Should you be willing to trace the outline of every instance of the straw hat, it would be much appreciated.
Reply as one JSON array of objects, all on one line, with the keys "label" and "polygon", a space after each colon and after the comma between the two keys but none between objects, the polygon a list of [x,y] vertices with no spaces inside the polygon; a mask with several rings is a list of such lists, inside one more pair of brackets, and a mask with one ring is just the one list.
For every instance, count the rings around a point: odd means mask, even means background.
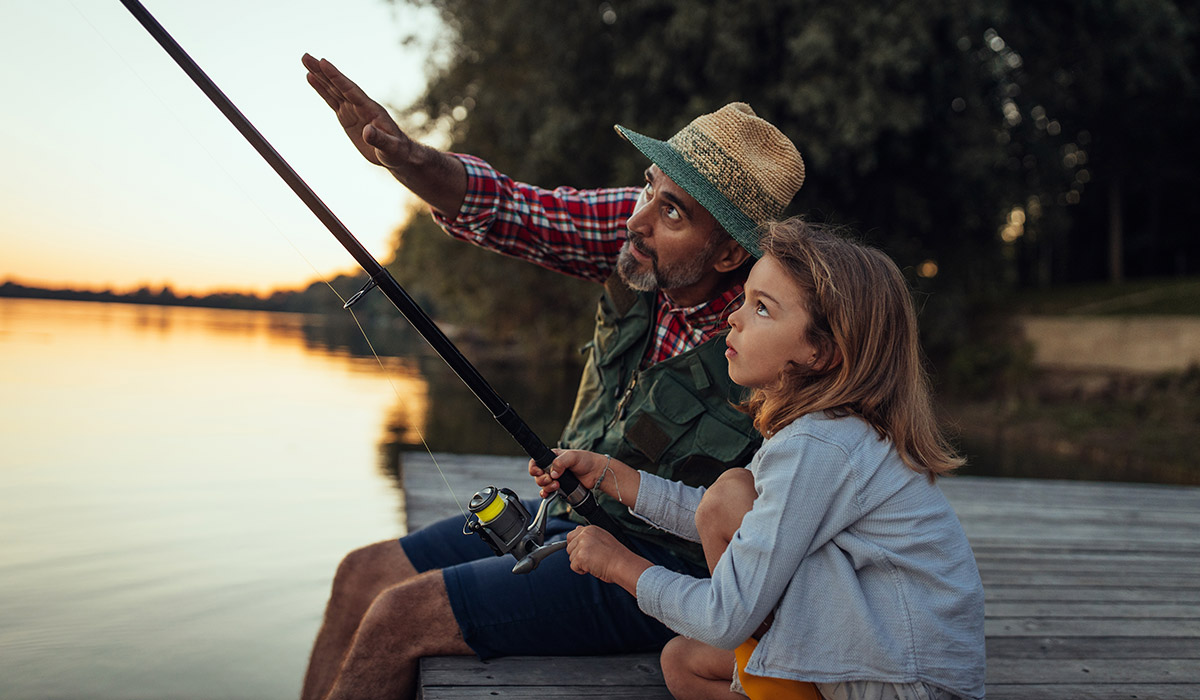
[{"label": "straw hat", "polygon": [[665,142],[639,134],[619,125],[615,129],[712,214],[727,232],[755,257],[761,257],[759,226],[778,218],[803,183],[805,172],[803,160],[793,143],[773,125],[757,116],[747,103],[730,103],[716,112],[700,116]]}]

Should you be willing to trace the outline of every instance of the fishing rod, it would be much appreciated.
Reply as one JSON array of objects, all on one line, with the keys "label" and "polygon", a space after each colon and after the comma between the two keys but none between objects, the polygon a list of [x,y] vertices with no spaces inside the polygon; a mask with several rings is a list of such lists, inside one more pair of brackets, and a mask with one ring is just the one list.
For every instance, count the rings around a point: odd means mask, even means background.
[{"label": "fishing rod", "polygon": [[[384,266],[378,262],[165,29],[138,0],[119,0],[127,9],[319,219],[369,276],[367,283],[344,304],[348,310],[374,287],[380,290],[485,406],[495,419],[542,469],[548,470],[556,455],[517,413],[493,388],[411,297]],[[565,547],[565,541],[543,546],[547,498],[543,501],[536,517],[531,518],[513,491],[489,486],[472,498],[468,508],[472,514],[464,529],[482,537],[499,557],[509,552],[519,560],[513,573],[525,573],[532,570],[547,555]],[[565,471],[557,478],[561,488],[557,493],[590,523],[603,527],[624,544],[629,544],[619,526],[571,472]]]}]

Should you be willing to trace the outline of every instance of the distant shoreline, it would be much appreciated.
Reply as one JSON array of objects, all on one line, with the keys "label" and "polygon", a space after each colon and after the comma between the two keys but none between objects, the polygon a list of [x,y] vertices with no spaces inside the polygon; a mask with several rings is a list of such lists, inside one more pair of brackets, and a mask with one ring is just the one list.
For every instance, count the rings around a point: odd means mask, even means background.
[{"label": "distant shoreline", "polygon": [[229,292],[219,292],[201,296],[192,295],[178,296],[168,286],[156,291],[146,287],[127,293],[120,293],[109,290],[99,291],[36,287],[9,281],[0,284],[0,298],[21,298],[158,305],[248,310],[294,312],[307,310],[296,306],[302,293],[294,291],[275,291],[265,298],[249,293]]}]

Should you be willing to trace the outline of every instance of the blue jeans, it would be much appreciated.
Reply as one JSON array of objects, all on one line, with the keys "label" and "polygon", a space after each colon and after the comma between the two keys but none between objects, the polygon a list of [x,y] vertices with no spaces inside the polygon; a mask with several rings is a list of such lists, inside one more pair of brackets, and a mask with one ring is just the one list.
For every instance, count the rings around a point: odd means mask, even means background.
[{"label": "blue jeans", "polygon": [[[497,557],[478,535],[464,535],[462,517],[450,517],[399,539],[406,555],[418,572],[441,569],[452,609],[465,641],[481,659],[511,655],[593,655],[658,650],[676,633],[639,610],[636,599],[619,586],[571,571],[565,551],[550,555],[531,573],[518,575],[510,572],[516,561],[512,556]],[[681,559],[651,543],[631,538],[637,553],[654,563],[691,576],[708,577],[707,568]],[[565,517],[550,517],[547,522],[545,542],[562,539],[578,525]],[[531,514],[536,512],[539,502],[524,501]]]}]

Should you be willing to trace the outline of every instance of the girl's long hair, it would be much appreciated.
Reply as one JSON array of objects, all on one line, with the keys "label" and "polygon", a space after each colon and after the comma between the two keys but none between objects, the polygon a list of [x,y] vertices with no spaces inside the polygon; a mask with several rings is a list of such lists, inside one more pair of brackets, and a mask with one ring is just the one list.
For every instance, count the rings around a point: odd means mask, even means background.
[{"label": "girl's long hair", "polygon": [[906,466],[931,478],[948,473],[965,463],[944,437],[934,415],[930,382],[920,349],[916,317],[909,288],[895,263],[880,250],[854,242],[821,226],[793,218],[770,226],[761,244],[764,253],[776,259],[799,286],[811,321],[805,339],[817,349],[818,360],[811,366],[788,365],[775,385],[754,390],[741,408],[753,417],[757,430],[768,437],[805,414],[824,411],[836,416],[858,415],[891,441]]}]

